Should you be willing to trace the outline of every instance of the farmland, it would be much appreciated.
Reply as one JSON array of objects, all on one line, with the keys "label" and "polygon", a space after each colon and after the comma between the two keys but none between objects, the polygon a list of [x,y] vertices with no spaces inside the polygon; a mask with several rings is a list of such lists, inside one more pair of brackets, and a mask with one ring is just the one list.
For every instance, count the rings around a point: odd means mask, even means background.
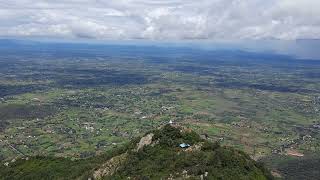
[{"label": "farmland", "polygon": [[222,144],[243,150],[256,160],[270,159],[266,160],[272,167],[285,157],[291,158],[292,151],[307,156],[313,156],[320,153],[320,63],[312,60],[298,60],[287,56],[258,54],[239,51],[209,51],[184,48],[174,48],[170,50],[159,47],[102,46],[68,49],[53,46],[38,52],[36,48],[16,50],[1,49],[0,57],[0,161],[9,162],[18,158],[39,155],[47,156],[70,157],[76,159],[91,157],[107,151],[127,142],[136,137],[171,120],[194,130],[212,141],[218,141]]}]

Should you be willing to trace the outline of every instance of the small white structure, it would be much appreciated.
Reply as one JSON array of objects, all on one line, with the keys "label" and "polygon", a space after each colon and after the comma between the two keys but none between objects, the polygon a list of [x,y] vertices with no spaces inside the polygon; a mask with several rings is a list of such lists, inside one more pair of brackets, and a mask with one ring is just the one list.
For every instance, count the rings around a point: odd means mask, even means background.
[{"label": "small white structure", "polygon": [[173,123],[172,119],[171,121],[170,119],[169,124],[172,125]]},{"label": "small white structure", "polygon": [[181,148],[186,148],[190,147],[190,145],[185,143],[183,143],[179,145]]}]

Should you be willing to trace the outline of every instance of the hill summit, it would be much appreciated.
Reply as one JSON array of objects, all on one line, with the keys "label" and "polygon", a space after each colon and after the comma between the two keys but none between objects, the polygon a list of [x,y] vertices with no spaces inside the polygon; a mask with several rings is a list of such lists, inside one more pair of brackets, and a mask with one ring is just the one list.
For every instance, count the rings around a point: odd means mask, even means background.
[{"label": "hill summit", "polygon": [[201,139],[199,135],[190,129],[173,125],[165,125],[165,126],[147,133],[142,138],[137,138],[125,146],[105,155],[99,156],[90,159],[72,161],[64,158],[35,157],[27,160],[20,160],[6,167],[1,167],[0,174],[5,179],[98,179],[229,179],[245,179],[264,180],[273,179],[269,171],[260,164],[251,159],[248,155],[241,151],[228,147],[221,146],[216,143]]}]

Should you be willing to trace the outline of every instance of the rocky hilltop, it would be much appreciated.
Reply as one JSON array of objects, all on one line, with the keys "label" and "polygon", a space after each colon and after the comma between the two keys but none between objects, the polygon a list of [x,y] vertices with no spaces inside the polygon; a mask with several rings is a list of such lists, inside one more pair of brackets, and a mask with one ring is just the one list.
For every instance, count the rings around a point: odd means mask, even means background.
[{"label": "rocky hilltop", "polygon": [[251,159],[248,155],[241,151],[228,147],[221,146],[217,143],[210,142],[202,138],[195,132],[187,128],[171,125],[166,125],[158,129],[149,132],[142,137],[135,139],[125,146],[101,156],[82,160],[72,160],[64,158],[44,157],[35,157],[27,159],[21,159],[7,166],[3,165],[0,169],[0,174],[3,179],[228,179],[241,179],[264,180],[273,179],[269,171],[260,164]]}]

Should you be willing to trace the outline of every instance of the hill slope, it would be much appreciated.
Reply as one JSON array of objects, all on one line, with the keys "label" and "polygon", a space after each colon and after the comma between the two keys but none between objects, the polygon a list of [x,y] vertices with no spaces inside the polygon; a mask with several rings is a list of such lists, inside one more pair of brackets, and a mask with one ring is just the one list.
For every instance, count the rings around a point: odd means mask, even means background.
[{"label": "hill slope", "polygon": [[173,179],[246,179],[263,180],[272,179],[271,175],[263,166],[252,160],[249,156],[242,152],[229,147],[221,147],[218,143],[214,143],[201,139],[199,135],[188,129],[176,126],[167,125],[159,129],[147,133],[144,137],[136,139],[124,147],[118,149],[105,155],[83,160],[73,161],[69,159],[46,157],[35,157],[28,160],[19,160],[6,166],[0,167],[0,176],[3,179],[86,179],[90,178],[95,179]]}]

